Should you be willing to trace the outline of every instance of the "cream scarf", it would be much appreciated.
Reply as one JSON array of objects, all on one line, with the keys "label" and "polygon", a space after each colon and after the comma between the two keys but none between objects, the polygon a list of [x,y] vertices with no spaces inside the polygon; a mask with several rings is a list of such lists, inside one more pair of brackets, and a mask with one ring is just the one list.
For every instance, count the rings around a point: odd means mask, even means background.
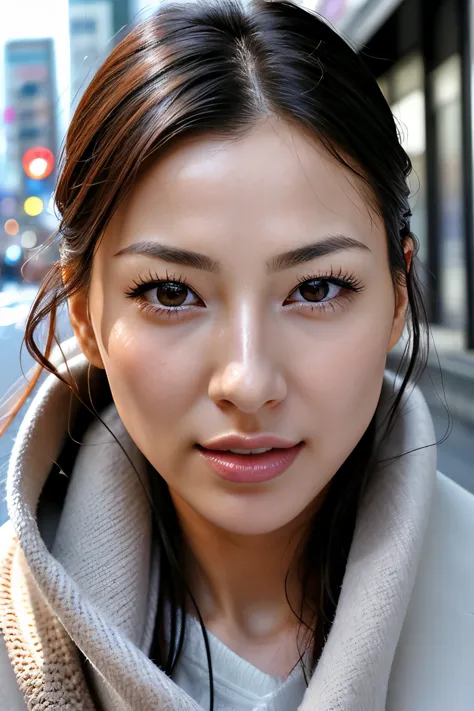
[{"label": "cream scarf", "polygon": [[[40,493],[56,458],[67,440],[71,393],[52,375],[42,385],[21,426],[9,467],[7,493],[12,533],[0,575],[0,621],[11,662],[28,709],[68,709],[116,711],[203,711],[197,704],[151,662],[147,655],[151,642],[158,584],[156,552],[151,550],[151,517],[145,493],[126,457],[104,427],[97,421],[88,428],[77,458],[52,546],[48,549],[35,521]],[[379,458],[384,459],[418,449],[379,467],[361,506],[334,624],[299,711],[383,711],[390,671],[413,586],[431,506],[436,473],[435,447],[420,448],[435,443],[431,418],[420,391],[411,389],[389,438],[382,442]],[[145,461],[127,434],[113,405],[104,418],[145,478]],[[73,339],[65,344],[70,372],[79,384],[84,384],[88,365]],[[378,411],[378,422],[382,421],[394,397],[395,378],[387,372]]]}]

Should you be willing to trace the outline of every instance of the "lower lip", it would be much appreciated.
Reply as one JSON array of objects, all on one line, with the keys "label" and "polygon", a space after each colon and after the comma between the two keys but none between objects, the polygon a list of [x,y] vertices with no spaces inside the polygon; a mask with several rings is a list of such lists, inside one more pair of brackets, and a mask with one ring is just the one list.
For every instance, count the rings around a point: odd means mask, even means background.
[{"label": "lower lip", "polygon": [[269,481],[281,475],[293,464],[305,444],[301,443],[290,448],[282,449],[273,449],[261,454],[251,454],[247,455],[234,453],[227,451],[212,450],[199,447],[200,453],[217,473],[224,479],[237,483],[259,483]]}]

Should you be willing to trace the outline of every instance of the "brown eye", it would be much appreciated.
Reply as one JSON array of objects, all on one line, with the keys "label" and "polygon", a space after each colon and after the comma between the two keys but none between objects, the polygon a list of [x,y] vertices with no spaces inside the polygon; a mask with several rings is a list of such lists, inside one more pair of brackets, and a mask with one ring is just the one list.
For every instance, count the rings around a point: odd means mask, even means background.
[{"label": "brown eye", "polygon": [[296,302],[301,303],[325,303],[337,298],[344,287],[331,281],[323,279],[311,279],[300,284],[290,295],[286,303]]},{"label": "brown eye", "polygon": [[317,302],[325,300],[328,296],[330,292],[330,286],[329,282],[322,280],[315,280],[311,281],[308,281],[302,284],[297,290],[306,301]]},{"label": "brown eye", "polygon": [[167,307],[178,307],[184,305],[188,297],[191,293],[190,289],[184,284],[177,282],[163,282],[156,287],[156,297],[160,305]]},{"label": "brown eye", "polygon": [[150,280],[139,279],[141,283],[135,282],[135,286],[124,293],[130,299],[136,300],[141,309],[146,307],[146,313],[176,312],[177,313],[183,310],[193,309],[195,307],[201,307],[205,308],[205,304],[192,288],[187,285],[185,281],[170,279],[161,279],[150,274]]}]

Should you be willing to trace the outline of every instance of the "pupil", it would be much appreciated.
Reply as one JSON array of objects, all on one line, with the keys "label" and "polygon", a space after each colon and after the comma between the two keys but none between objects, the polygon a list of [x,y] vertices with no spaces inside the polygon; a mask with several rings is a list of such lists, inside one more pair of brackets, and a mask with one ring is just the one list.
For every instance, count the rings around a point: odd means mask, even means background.
[{"label": "pupil", "polygon": [[324,299],[328,296],[329,290],[329,283],[326,281],[311,281],[307,282],[300,286],[300,292],[304,299],[315,302],[320,301]]},{"label": "pupil", "polygon": [[160,303],[164,306],[181,306],[186,300],[188,290],[186,286],[178,283],[166,282],[157,287],[157,296]]}]

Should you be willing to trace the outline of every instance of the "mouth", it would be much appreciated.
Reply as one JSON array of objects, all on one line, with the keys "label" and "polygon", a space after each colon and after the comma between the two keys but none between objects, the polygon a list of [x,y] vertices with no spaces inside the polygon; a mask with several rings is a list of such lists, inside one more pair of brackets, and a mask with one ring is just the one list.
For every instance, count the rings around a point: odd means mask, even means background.
[{"label": "mouth", "polygon": [[221,448],[217,449],[198,445],[196,447],[201,455],[216,473],[226,480],[238,483],[260,483],[272,480],[285,472],[294,462],[304,446],[304,442],[281,447],[257,447],[247,448],[237,447]]}]

